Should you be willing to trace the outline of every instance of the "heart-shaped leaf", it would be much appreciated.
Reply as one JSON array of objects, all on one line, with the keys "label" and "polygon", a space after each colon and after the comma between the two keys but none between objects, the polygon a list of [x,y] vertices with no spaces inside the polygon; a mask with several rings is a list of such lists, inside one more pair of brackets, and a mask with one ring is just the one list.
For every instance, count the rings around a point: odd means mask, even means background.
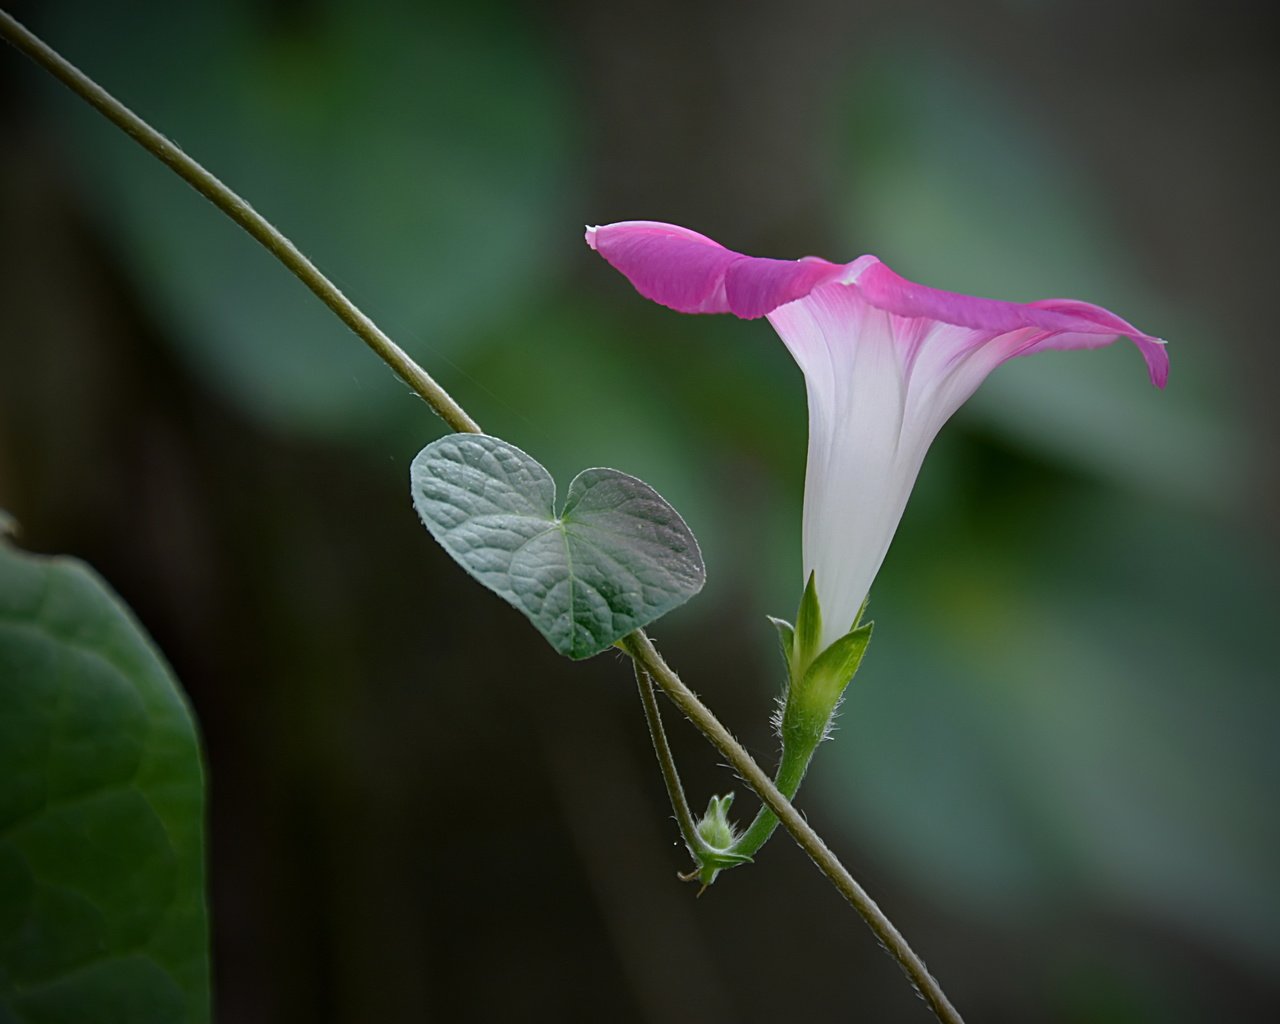
[{"label": "heart-shaped leaf", "polygon": [[589,657],[688,600],[702,588],[705,572],[697,542],[679,514],[647,484],[626,474],[605,468],[586,469],[572,480],[562,513],[555,514],[556,484],[543,466],[520,449],[487,434],[449,434],[422,449],[411,466],[413,505],[430,533],[473,577],[525,614],[557,651],[577,660]]}]

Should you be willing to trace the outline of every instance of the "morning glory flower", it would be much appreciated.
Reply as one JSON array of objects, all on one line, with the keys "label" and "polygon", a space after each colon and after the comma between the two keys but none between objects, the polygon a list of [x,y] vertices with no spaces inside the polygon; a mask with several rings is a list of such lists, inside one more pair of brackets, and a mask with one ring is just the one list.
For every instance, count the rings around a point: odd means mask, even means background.
[{"label": "morning glory flower", "polygon": [[870,254],[843,265],[812,257],[794,261],[750,257],[732,251],[691,230],[662,223],[637,221],[587,228],[586,241],[649,299],[684,313],[731,313],[746,320],[766,316],[803,372],[808,392],[809,444],[803,514],[804,579],[812,573],[823,617],[820,651],[850,630],[890,545],[929,445],[943,425],[993,369],[1010,358],[1050,349],[1095,348],[1125,336],[1139,348],[1155,386],[1164,387],[1169,363],[1164,344],[1107,310],[1079,301],[1054,299],[1022,304],[959,295],[907,282]]}]

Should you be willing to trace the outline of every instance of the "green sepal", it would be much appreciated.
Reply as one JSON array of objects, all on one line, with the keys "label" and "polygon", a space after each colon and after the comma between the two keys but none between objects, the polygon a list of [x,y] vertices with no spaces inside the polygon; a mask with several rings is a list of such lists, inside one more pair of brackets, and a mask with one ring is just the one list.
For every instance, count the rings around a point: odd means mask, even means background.
[{"label": "green sepal", "polygon": [[869,604],[870,598],[869,594],[864,599],[850,627],[850,632],[859,628],[862,623],[862,619]]},{"label": "green sepal", "polygon": [[766,616],[777,632],[780,647],[790,675],[795,647],[795,628],[785,620],[771,616]]},{"label": "green sepal", "polygon": [[737,854],[727,850],[703,850],[699,858],[703,868],[713,868],[717,871],[724,868],[730,868],[746,863],[753,863],[753,858],[747,855]]},{"label": "green sepal", "polygon": [[[827,734],[832,716],[845,690],[859,667],[871,635],[872,624],[859,625],[868,604],[864,600],[849,630],[826,648],[821,647],[822,613],[816,587],[816,573],[811,573],[805,586],[791,639],[787,688],[782,709],[776,720],[783,743],[785,756],[798,765],[806,764],[813,750]],[[775,619],[775,625],[786,648],[786,633]]]},{"label": "green sepal", "polygon": [[874,622],[856,628],[835,641],[813,661],[806,672],[800,688],[802,699],[806,702],[833,710],[860,666],[870,640]]},{"label": "green sepal", "polygon": [[794,632],[793,653],[791,664],[791,678],[793,683],[807,672],[807,668],[819,654],[822,631],[822,617],[816,587],[816,573],[810,572],[801,600]]}]

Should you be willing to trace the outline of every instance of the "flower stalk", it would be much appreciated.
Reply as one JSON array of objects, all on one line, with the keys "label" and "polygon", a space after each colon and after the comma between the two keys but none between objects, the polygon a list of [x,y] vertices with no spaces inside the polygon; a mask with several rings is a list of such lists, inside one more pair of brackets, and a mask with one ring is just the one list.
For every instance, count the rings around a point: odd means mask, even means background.
[{"label": "flower stalk", "polygon": [[749,754],[666,663],[643,631],[636,631],[619,643],[665,692],[687,718],[696,725],[728,761],[731,766],[777,817],[796,842],[864,920],[887,951],[893,956],[918,992],[944,1024],[963,1024],[962,1019],[922,960],[866,891],[861,887],[817,833],[779,790]]},{"label": "flower stalk", "polygon": [[[804,590],[795,626],[781,619],[770,619],[777,630],[788,675],[786,688],[774,721],[781,744],[778,767],[773,780],[774,787],[789,801],[795,798],[818,746],[830,735],[832,723],[845,691],[860,666],[871,637],[872,623],[860,624],[861,610],[851,629],[829,647],[821,649],[822,621],[815,576],[811,574]],[[695,874],[707,887],[721,870],[749,862],[775,832],[780,820],[767,804],[763,804],[746,830],[741,833],[731,832],[731,842],[718,844],[714,857],[706,858],[694,847],[689,848],[700,866]],[[703,821],[723,816],[729,808],[722,798],[714,798]]]}]

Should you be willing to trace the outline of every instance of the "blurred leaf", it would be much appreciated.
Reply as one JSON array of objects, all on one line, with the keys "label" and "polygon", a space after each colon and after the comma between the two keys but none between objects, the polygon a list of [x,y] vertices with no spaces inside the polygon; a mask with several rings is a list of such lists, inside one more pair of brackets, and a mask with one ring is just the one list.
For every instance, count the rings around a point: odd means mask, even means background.
[{"label": "blurred leaf", "polygon": [[[565,101],[551,59],[522,20],[504,5],[328,2],[282,6],[208,0],[177,5],[146,0],[122,8],[83,0],[60,0],[40,10],[40,26],[51,42],[222,178],[293,239],[352,298],[414,355],[428,363],[447,361],[472,335],[536,296],[557,271],[557,256],[581,244],[568,212],[566,172],[572,161]],[[376,431],[409,402],[407,393],[344,326],[264,251],[163,167],[64,91],[50,93],[49,108],[63,125],[85,195],[112,233],[117,254],[191,365],[259,416],[322,433]]]},{"label": "blurred leaf", "polygon": [[563,511],[556,515],[554,482],[542,465],[520,450],[492,436],[450,435],[425,447],[414,460],[411,471],[413,502],[429,532],[474,578],[525,614],[557,651],[574,659],[588,658],[688,600],[701,589],[706,575],[696,540],[677,512],[644,482],[611,469],[587,469],[570,483]]},{"label": "blurred leaf", "polygon": [[850,137],[859,140],[850,160],[858,169],[843,212],[850,254],[872,250],[909,278],[950,290],[1024,302],[1049,297],[1077,297],[1112,308],[1146,330],[1169,339],[1173,368],[1168,392],[1149,388],[1139,355],[1125,342],[1091,353],[1046,353],[999,368],[958,416],[963,420],[980,421],[1020,446],[1136,487],[1221,510],[1240,506],[1248,489],[1249,439],[1227,408],[1212,408],[1214,329],[1150,292],[1131,244],[1121,234],[1069,145],[1045,127],[1042,111],[1000,89],[943,41],[914,38],[884,49],[850,88]]},{"label": "blurred leaf", "polygon": [[1059,494],[1054,514],[1040,514],[1028,534],[956,524],[954,511],[910,532],[911,549],[893,553],[874,591],[880,641],[849,701],[833,760],[845,759],[841,779],[820,772],[815,783],[895,863],[908,866],[935,897],[973,914],[1007,919],[1019,926],[1104,905],[1112,915],[1160,921],[1229,949],[1237,961],[1272,971],[1280,956],[1274,921],[1280,910],[1280,823],[1257,809],[1269,806],[1280,763],[1273,730],[1280,713],[1267,611],[1280,605],[1267,559],[1206,530],[1194,516],[1129,501]]},{"label": "blurred leaf", "polygon": [[[845,760],[839,776],[819,772],[813,783],[891,861],[942,900],[972,915],[1007,919],[1016,929],[1090,913],[1166,924],[1269,972],[1280,957],[1273,921],[1280,912],[1280,833],[1274,816],[1259,815],[1280,765],[1272,724],[1280,714],[1266,610],[1280,605],[1270,560],[1231,516],[1244,507],[1255,448],[1219,386],[1213,330],[1146,288],[1134,251],[1089,183],[1088,168],[1035,109],[941,39],[916,36],[882,48],[850,92],[853,181],[845,216],[851,254],[874,250],[905,274],[934,286],[1016,300],[1068,295],[1095,301],[1170,339],[1174,370],[1167,393],[1149,388],[1136,353],[1122,343],[1092,353],[1050,353],[1012,362],[993,375],[957,419],[983,426],[982,445],[948,427],[935,447],[873,593],[880,641],[849,701],[833,760]],[[1102,490],[1061,473],[1075,467],[1109,483]]]},{"label": "blurred leaf", "polygon": [[209,975],[203,877],[203,778],[194,724],[181,693],[149,641],[117,598],[91,571],[75,561],[26,555],[0,543],[0,1019],[45,1024],[130,1021],[196,1022],[209,1020]]}]

